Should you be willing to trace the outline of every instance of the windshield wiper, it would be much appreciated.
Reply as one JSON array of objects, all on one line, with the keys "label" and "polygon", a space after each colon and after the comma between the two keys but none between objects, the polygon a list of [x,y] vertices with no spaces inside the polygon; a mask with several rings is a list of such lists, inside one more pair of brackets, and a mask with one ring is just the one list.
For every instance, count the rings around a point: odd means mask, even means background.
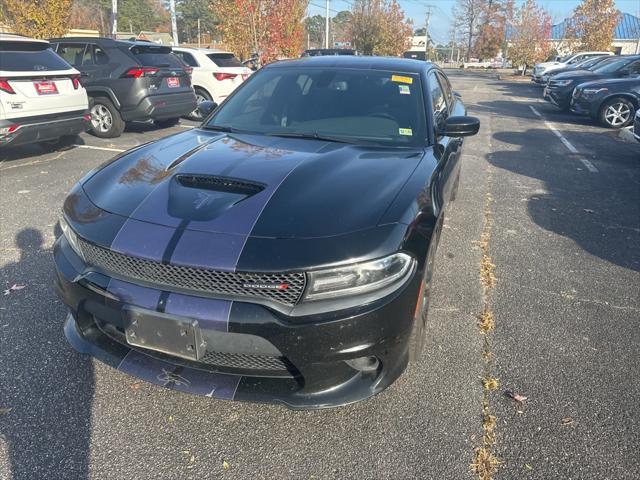
[{"label": "windshield wiper", "polygon": [[236,128],[229,125],[206,125],[201,127],[202,129],[209,130],[224,132],[229,133],[241,133],[245,131]]},{"label": "windshield wiper", "polygon": [[322,135],[317,132],[308,133],[302,132],[286,132],[275,132],[265,133],[265,135],[270,136],[275,136],[289,138],[295,138],[312,139],[316,140],[336,142],[340,143],[355,144],[364,143],[367,141],[330,136],[326,135]]}]

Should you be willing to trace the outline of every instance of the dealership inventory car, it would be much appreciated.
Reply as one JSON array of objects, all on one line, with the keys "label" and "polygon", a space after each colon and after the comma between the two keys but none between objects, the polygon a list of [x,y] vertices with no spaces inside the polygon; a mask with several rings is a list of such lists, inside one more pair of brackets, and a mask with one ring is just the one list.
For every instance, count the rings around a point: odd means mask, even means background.
[{"label": "dealership inventory car", "polygon": [[181,116],[186,115],[196,107],[196,100],[189,74],[190,68],[171,53],[171,47],[144,41],[123,41],[104,38],[67,37],[50,40],[56,52],[82,73],[82,81],[90,98],[92,133],[98,137],[111,138],[121,136],[126,122],[153,120],[160,128],[175,125]]},{"label": "dealership inventory car", "polygon": [[573,92],[571,100],[571,111],[578,114],[588,115],[597,120],[605,126],[612,128],[624,128],[633,122],[635,112],[640,106],[640,72],[636,78],[610,79],[589,82],[578,85]]},{"label": "dealership inventory car", "polygon": [[75,140],[78,133],[85,131],[89,128],[88,102],[86,93],[80,82],[80,73],[52,51],[48,42],[17,35],[0,33],[0,146],[16,146],[29,143],[42,142],[55,147],[71,143]]},{"label": "dealership inventory car", "polygon": [[589,52],[581,52],[565,56],[565,57],[555,61],[547,62],[536,64],[532,72],[532,81],[541,85],[545,85],[544,75],[559,69],[565,68],[576,64],[590,58],[605,55],[613,55],[613,52],[601,51],[593,51]]},{"label": "dealership inventory car", "polygon": [[[308,58],[271,63],[252,76],[197,128],[132,149],[79,181],[63,204],[62,235],[54,246],[58,292],[71,311],[65,323],[65,335],[77,350],[92,355],[127,373],[177,390],[227,399],[275,402],[294,408],[318,408],[351,403],[379,393],[397,379],[410,360],[419,361],[423,343],[434,257],[445,213],[457,189],[463,137],[477,133],[480,121],[469,116],[441,70],[431,63],[403,59],[345,56]],[[206,115],[213,102],[203,102],[200,107]]]},{"label": "dealership inventory car", "polygon": [[569,109],[572,95],[574,88],[579,84],[591,81],[606,79],[637,78],[640,74],[640,55],[617,56],[614,61],[608,61],[604,62],[592,70],[578,70],[557,75],[550,79],[544,91],[544,98],[560,108],[564,110]]},{"label": "dealership inventory car", "polygon": [[546,85],[550,78],[561,73],[569,72],[577,70],[592,70],[596,68],[601,64],[606,61],[614,60],[618,57],[613,56],[605,55],[604,56],[592,57],[585,59],[580,62],[575,64],[569,65],[565,67],[545,73],[542,77],[542,83]]},{"label": "dealership inventory car", "polygon": [[[253,73],[251,69],[243,65],[232,53],[213,49],[199,49],[195,48],[175,47],[173,51],[175,55],[182,59],[186,64],[193,68],[192,77],[192,83],[198,103],[209,100],[219,104]],[[189,118],[196,120],[202,120],[198,108],[189,114]]]}]

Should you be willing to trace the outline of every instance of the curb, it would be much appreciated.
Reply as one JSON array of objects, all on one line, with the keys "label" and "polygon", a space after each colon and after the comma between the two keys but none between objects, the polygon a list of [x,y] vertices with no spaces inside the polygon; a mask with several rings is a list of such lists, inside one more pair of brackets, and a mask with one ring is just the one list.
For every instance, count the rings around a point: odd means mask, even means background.
[{"label": "curb", "polygon": [[632,132],[632,127],[625,127],[627,128],[622,128],[619,132],[619,137],[623,140],[627,142],[637,143],[638,142],[635,138]]}]

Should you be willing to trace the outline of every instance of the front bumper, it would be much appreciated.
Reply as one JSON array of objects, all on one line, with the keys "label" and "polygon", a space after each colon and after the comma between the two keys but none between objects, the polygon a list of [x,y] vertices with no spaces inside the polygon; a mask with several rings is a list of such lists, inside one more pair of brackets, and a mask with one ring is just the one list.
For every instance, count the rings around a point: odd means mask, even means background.
[{"label": "front bumper", "polygon": [[[183,312],[199,312],[202,335],[207,345],[207,357],[214,361],[193,361],[130,345],[126,339],[123,312],[132,307],[145,309],[151,315],[163,315],[181,322],[190,319],[187,315],[160,314],[154,302],[149,303],[147,299],[161,297],[163,292],[109,278],[101,274],[82,275],[77,267],[80,259],[73,254],[62,236],[53,247],[57,271],[56,288],[71,312],[65,324],[65,333],[71,344],[80,352],[89,354],[113,367],[149,382],[180,391],[224,399],[283,404],[291,408],[322,408],[348,404],[376,395],[396,380],[405,369],[408,357],[408,344],[421,277],[415,273],[407,283],[393,294],[372,304],[342,312],[292,319],[260,305],[233,301],[221,324],[216,318],[206,318],[207,312],[215,310],[215,299],[203,305],[204,298],[183,296]],[[366,365],[361,359],[376,359]],[[115,282],[120,284],[119,290],[112,288]]]},{"label": "front bumper", "polygon": [[594,104],[599,103],[597,102],[589,101],[581,97],[572,97],[570,103],[570,108],[571,112],[577,114],[577,115],[590,116],[594,117],[597,112],[597,108],[594,108]]},{"label": "front bumper", "polygon": [[544,99],[550,102],[558,107],[562,109],[568,108],[570,106],[571,96],[573,88],[565,89],[557,89],[551,88],[548,86],[544,88],[544,93],[543,95]]},{"label": "front bumper", "polygon": [[543,75],[541,74],[534,74],[536,73],[532,74],[531,79],[533,82],[539,85],[544,85],[546,84],[546,80],[543,79]]},{"label": "front bumper", "polygon": [[89,129],[91,124],[88,109],[63,114],[45,115],[14,119],[0,120],[0,129],[10,129],[5,135],[0,134],[0,146],[16,146],[38,142],[52,141],[68,135],[76,135]]},{"label": "front bumper", "polygon": [[197,106],[195,94],[192,90],[187,92],[167,94],[149,95],[139,102],[134,108],[120,111],[124,121],[148,120],[160,120],[179,117],[190,114]]}]

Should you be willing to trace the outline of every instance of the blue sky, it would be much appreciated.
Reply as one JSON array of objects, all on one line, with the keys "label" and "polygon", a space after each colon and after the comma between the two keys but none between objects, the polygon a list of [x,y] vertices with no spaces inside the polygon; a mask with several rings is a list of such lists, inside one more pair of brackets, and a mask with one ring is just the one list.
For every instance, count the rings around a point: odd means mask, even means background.
[{"label": "blue sky", "polygon": [[[456,4],[455,0],[398,0],[407,15],[413,20],[415,29],[424,26],[425,20],[426,5],[430,4],[435,6],[430,23],[430,32],[435,41],[439,43],[447,43],[449,39],[449,32],[451,17],[451,9]],[[545,8],[551,15],[554,23],[558,23],[571,14],[572,10],[579,4],[580,0],[538,0],[539,4]],[[617,8],[623,12],[640,16],[640,0],[616,0]],[[331,0],[330,6],[332,17],[337,11],[350,9],[351,0]],[[325,0],[310,0],[309,15],[319,14],[324,15]],[[516,0],[517,5],[524,0]]]}]

